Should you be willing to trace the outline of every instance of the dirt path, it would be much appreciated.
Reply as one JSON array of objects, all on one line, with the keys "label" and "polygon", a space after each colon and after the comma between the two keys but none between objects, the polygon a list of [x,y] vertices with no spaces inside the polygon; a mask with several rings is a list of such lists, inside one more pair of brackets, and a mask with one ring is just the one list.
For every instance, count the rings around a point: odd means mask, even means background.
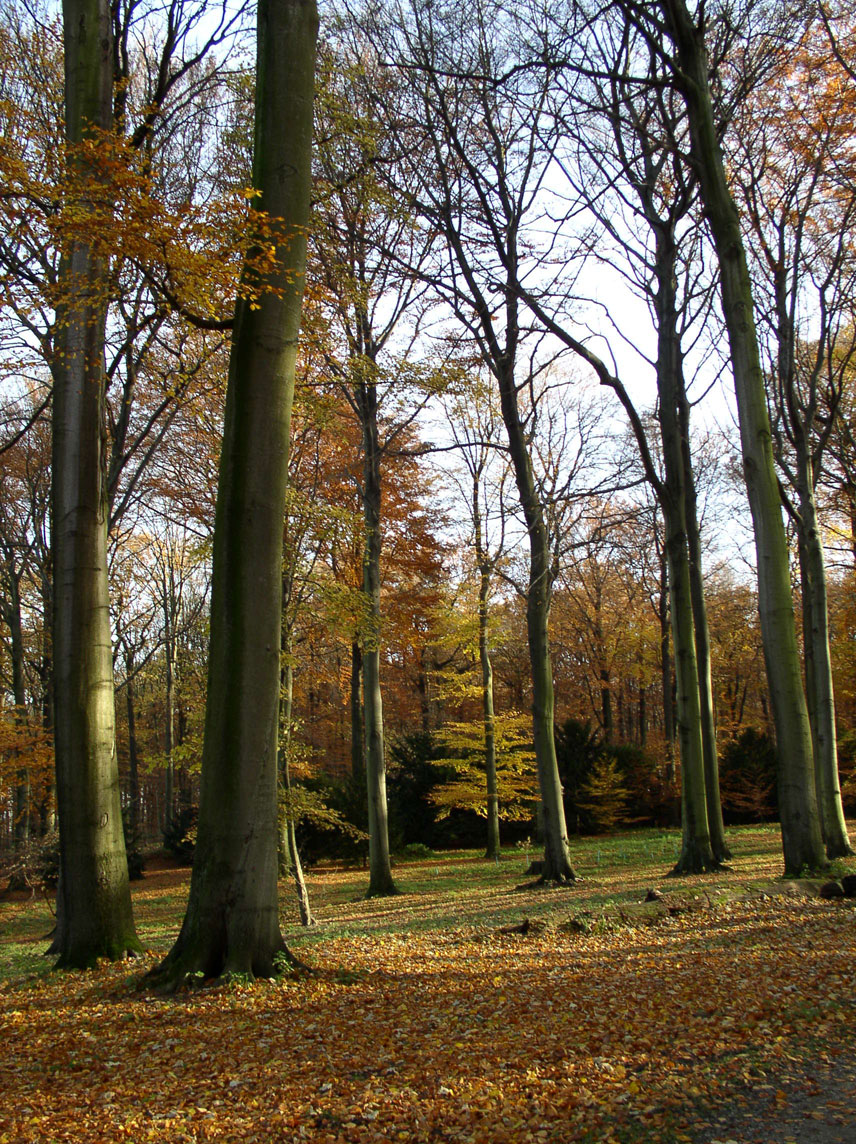
[{"label": "dirt path", "polygon": [[749,1090],[728,1109],[719,1109],[711,1119],[711,1127],[695,1137],[696,1144],[856,1144],[856,1059],[851,1055],[829,1053],[826,1059],[819,1059],[815,1067],[797,1066],[788,1078],[780,1081],[770,1078],[769,1083]]}]

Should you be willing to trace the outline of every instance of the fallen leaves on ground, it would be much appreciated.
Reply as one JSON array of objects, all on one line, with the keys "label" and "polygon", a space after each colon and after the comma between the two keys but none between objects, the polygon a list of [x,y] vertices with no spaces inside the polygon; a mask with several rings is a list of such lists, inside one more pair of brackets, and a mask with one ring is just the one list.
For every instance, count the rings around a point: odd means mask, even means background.
[{"label": "fallen leaves on ground", "polygon": [[[464,910],[455,928],[406,929],[405,919],[419,917],[420,895],[394,902],[401,929],[373,933],[370,920],[383,915],[383,903],[342,904],[327,915],[365,912],[365,931],[315,938],[300,950],[317,972],[272,983],[228,984],[167,999],[133,992],[142,969],[108,964],[96,971],[8,981],[1,985],[0,1144],[86,1142],[311,1141],[315,1144],[366,1141],[557,1142],[690,1141],[724,1101],[766,1093],[775,1099],[792,1071],[830,1067],[856,1049],[854,994],[856,911],[851,904],[783,896],[740,897],[642,925],[575,933],[549,922],[516,934],[468,921]],[[515,903],[521,921],[543,903],[545,890],[528,890]],[[555,918],[573,914],[575,890],[551,896]],[[346,874],[356,891],[363,875]]]}]

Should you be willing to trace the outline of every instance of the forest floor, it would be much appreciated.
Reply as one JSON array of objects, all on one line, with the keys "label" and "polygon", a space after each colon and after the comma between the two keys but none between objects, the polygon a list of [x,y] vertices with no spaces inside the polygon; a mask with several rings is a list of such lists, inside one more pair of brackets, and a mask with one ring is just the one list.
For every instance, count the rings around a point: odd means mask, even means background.
[{"label": "forest floor", "polygon": [[[396,865],[399,897],[366,901],[363,870],[315,869],[307,877],[318,926],[297,927],[291,887],[282,884],[283,926],[292,949],[313,969],[271,982],[229,982],[166,998],[137,990],[142,973],[166,952],[180,924],[190,874],[157,862],[133,889],[138,930],[149,951],[142,964],[105,965],[89,973],[52,973],[41,953],[51,917],[45,902],[0,900],[0,1144],[248,1142],[334,1144],[354,1141],[595,1144],[854,1144],[856,1133],[856,901],[819,899],[817,880],[783,883],[777,830],[767,827],[732,831],[732,872],[697,878],[665,879],[679,840],[674,832],[636,832],[572,842],[573,860],[583,880],[566,889],[534,888],[524,876],[528,855],[510,850],[495,864],[465,853],[439,854]],[[652,886],[665,896],[643,902]]]}]

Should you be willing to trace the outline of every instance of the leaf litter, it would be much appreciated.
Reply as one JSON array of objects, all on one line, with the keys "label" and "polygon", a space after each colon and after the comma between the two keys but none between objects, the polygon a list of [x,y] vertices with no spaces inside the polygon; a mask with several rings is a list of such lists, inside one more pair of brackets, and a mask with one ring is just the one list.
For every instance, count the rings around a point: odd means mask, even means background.
[{"label": "leaf litter", "polygon": [[[643,919],[626,905],[640,900],[651,869],[553,893],[535,889],[515,894],[513,873],[504,870],[506,887],[422,891],[385,903],[353,901],[364,877],[361,871],[315,873],[311,879],[321,932],[288,936],[315,971],[270,982],[233,982],[166,999],[135,992],[139,977],[168,947],[168,941],[141,966],[104,965],[89,973],[28,975],[1,981],[0,1143],[270,1141],[332,1144],[375,1140],[479,1144],[538,1142],[746,1144],[754,1140],[820,1144],[853,1139],[852,1085],[856,1055],[856,912],[852,903],[774,892],[743,892],[744,886],[686,878],[673,896],[688,907]],[[155,910],[164,891],[145,881],[136,905],[144,934],[146,902]],[[12,931],[17,917],[3,905],[4,934]],[[583,912],[591,924],[574,927]]]}]

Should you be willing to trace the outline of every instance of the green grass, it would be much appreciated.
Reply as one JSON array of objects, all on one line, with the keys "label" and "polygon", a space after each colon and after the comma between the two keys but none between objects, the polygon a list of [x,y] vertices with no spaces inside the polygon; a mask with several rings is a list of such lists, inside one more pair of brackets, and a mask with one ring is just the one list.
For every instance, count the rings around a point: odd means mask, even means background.
[{"label": "green grass", "polygon": [[[298,926],[291,882],[283,881],[280,894],[283,928],[288,941],[298,952],[333,938],[373,934],[479,931],[489,934],[502,927],[519,924],[524,918],[558,928],[582,914],[594,925],[614,923],[618,907],[642,901],[648,888],[657,886],[673,899],[682,895],[698,897],[715,904],[771,885],[781,872],[782,862],[778,827],[766,825],[731,829],[728,836],[734,855],[730,871],[706,876],[667,878],[680,849],[680,831],[659,829],[626,831],[610,835],[572,838],[571,858],[580,880],[571,887],[538,887],[526,872],[529,861],[541,855],[537,847],[505,847],[499,861],[485,860],[479,851],[449,851],[417,856],[411,854],[395,859],[394,874],[400,894],[393,898],[365,900],[368,872],[358,867],[321,866],[306,871],[310,897],[318,925],[309,929]],[[37,980],[49,972],[50,962],[43,955],[53,920],[47,901],[37,898],[30,901],[0,901],[0,979]],[[146,948],[165,954],[180,929],[189,882],[189,869],[152,869],[132,887],[138,932]],[[835,864],[836,877],[855,868],[856,860]]]}]

